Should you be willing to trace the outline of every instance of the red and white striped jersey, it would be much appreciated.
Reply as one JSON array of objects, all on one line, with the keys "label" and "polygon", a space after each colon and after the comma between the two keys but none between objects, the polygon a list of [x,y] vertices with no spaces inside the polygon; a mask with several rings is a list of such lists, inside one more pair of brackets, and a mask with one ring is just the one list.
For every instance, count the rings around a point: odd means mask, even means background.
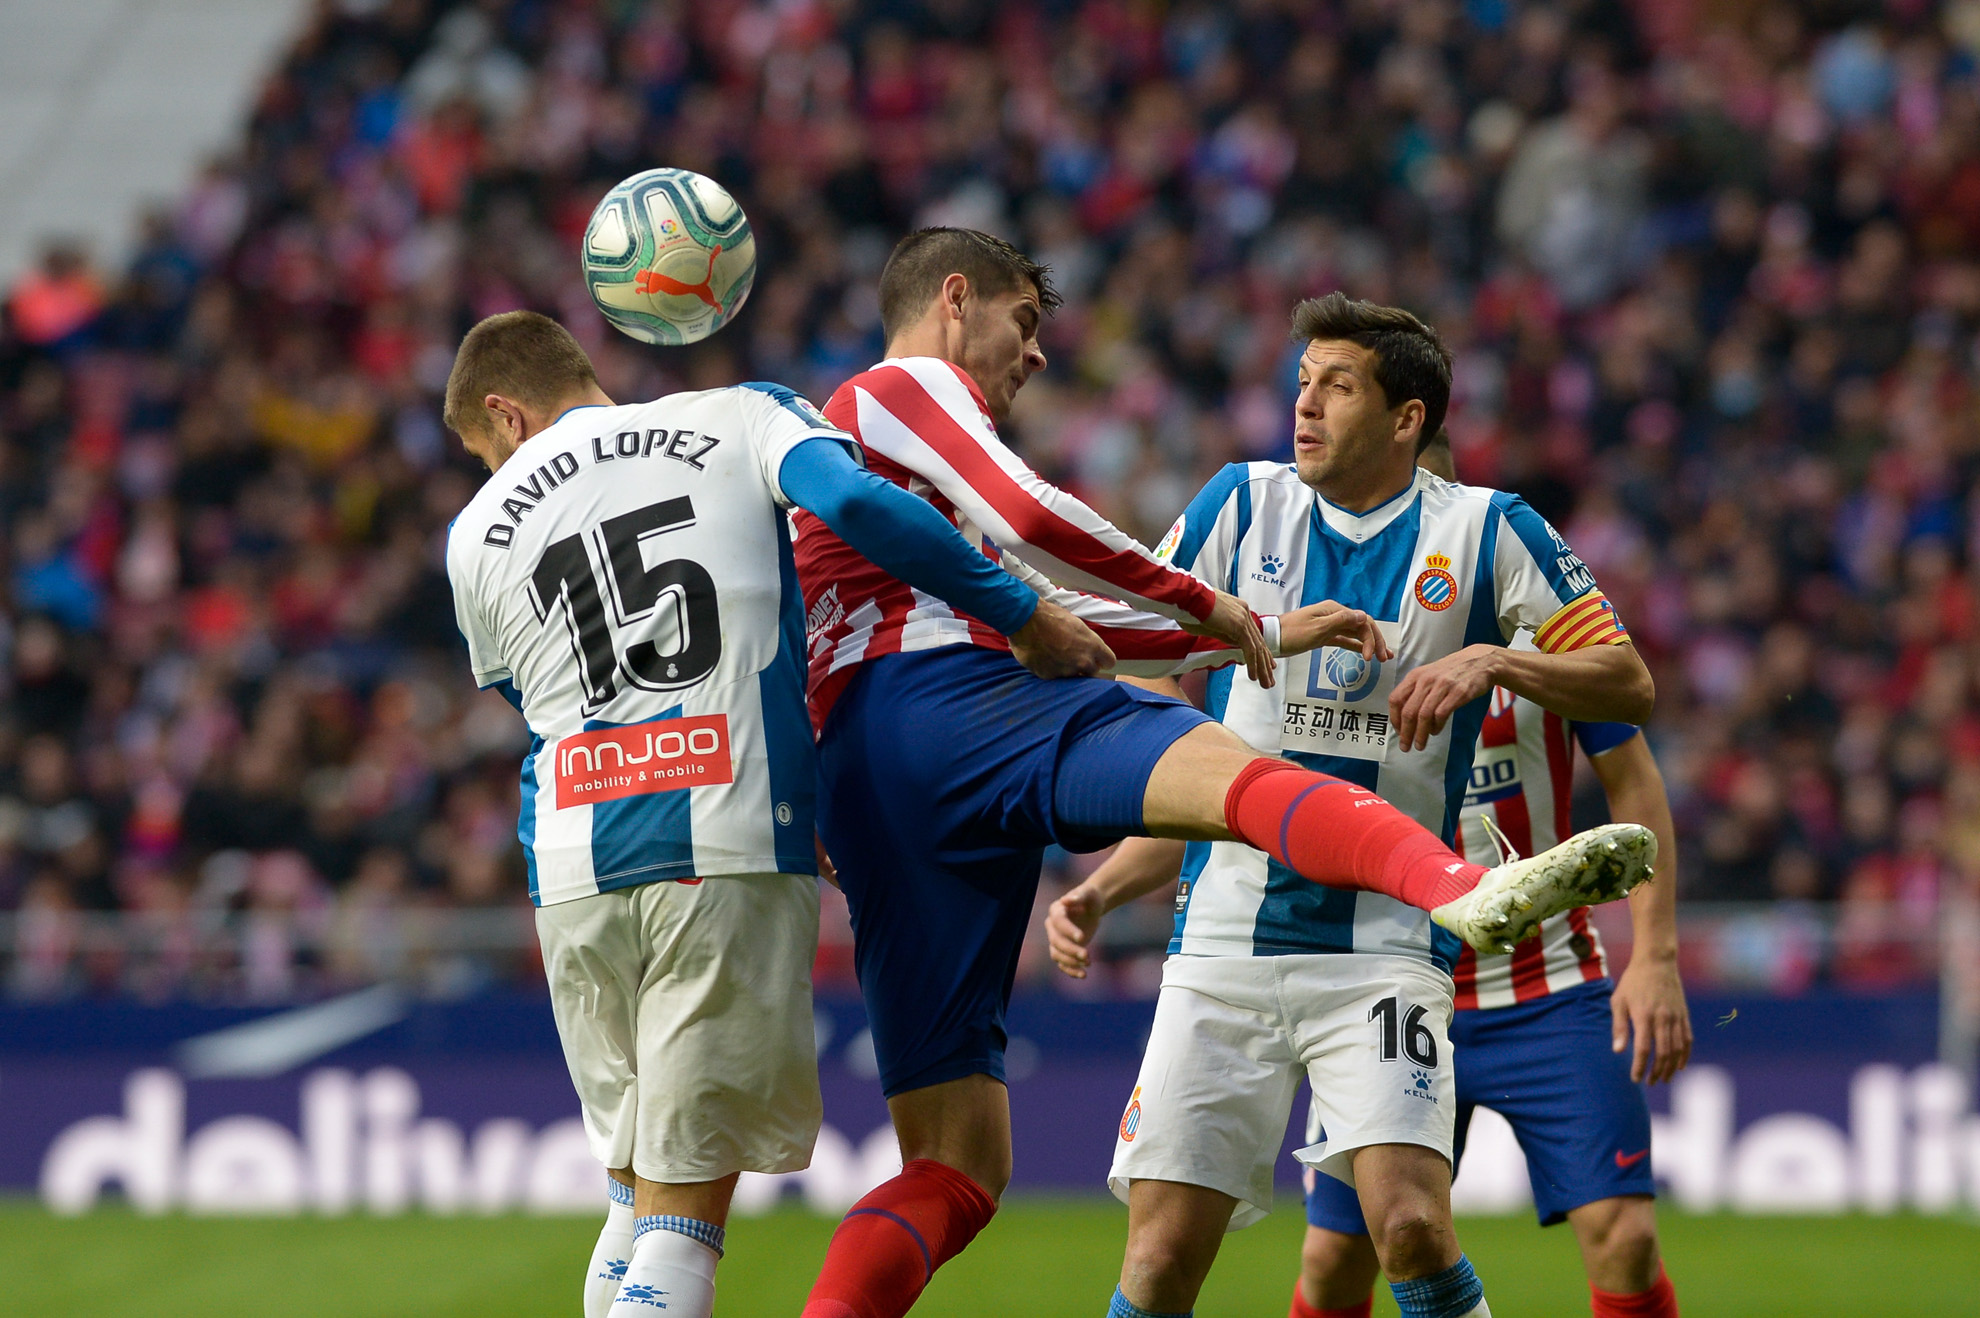
[{"label": "red and white striped jersey", "polygon": [[[871,471],[927,499],[973,540],[1051,599],[1083,617],[1120,658],[1116,672],[1149,677],[1231,662],[1234,651],[1183,630],[1179,623],[1200,621],[1213,609],[1216,592],[1202,581],[1157,561],[1151,552],[1079,500],[1040,477],[1000,441],[979,389],[962,370],[938,358],[890,358],[839,387],[824,410],[830,420],[858,438]],[[811,713],[820,729],[838,694],[867,659],[960,643],[1008,651],[1008,640],[994,629],[901,582],[859,555],[808,512],[794,516],[796,567],[806,601]],[[1267,619],[1266,639],[1276,647],[1276,627]]]},{"label": "red and white striped jersey", "polygon": [[[1484,823],[1488,818],[1522,857],[1552,847],[1571,834],[1570,803],[1575,741],[1591,756],[1619,747],[1638,731],[1630,724],[1574,723],[1502,688],[1494,690],[1478,740],[1454,848],[1475,864],[1496,865],[1501,859]],[[1455,1005],[1459,1010],[1513,1006],[1607,975],[1600,936],[1582,906],[1546,920],[1538,936],[1521,943],[1513,953],[1482,955],[1465,946],[1454,971]]]}]

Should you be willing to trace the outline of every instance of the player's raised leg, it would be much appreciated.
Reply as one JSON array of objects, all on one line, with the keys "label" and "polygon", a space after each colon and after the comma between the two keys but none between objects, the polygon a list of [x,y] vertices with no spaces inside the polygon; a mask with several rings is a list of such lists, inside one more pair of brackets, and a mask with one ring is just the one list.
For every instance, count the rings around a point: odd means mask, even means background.
[{"label": "player's raised leg", "polygon": [[1150,775],[1142,815],[1150,835],[1195,840],[1237,840],[1262,850],[1304,877],[1331,886],[1378,892],[1432,913],[1433,919],[1482,951],[1508,950],[1547,917],[1580,905],[1618,899],[1649,878],[1656,851],[1655,836],[1639,825],[1610,825],[1581,834],[1538,856],[1490,868],[1468,863],[1422,826],[1364,788],[1257,753],[1227,729],[1207,722],[1170,746]]}]

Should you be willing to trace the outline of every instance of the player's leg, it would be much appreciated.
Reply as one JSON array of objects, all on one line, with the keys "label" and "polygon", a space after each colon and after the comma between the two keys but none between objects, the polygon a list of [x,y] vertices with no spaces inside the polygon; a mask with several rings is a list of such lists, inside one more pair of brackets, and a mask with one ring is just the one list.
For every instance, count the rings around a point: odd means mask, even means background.
[{"label": "player's leg", "polygon": [[836,1231],[804,1311],[808,1318],[880,1318],[907,1312],[937,1269],[987,1225],[1011,1172],[1008,1102],[1003,1083],[1004,1011],[1035,893],[1045,834],[1014,837],[1006,821],[1024,816],[1001,786],[1022,763],[1053,746],[1058,722],[1036,717],[1050,708],[1022,698],[1061,685],[1077,696],[1082,683],[1036,684],[1005,656],[954,646],[953,652],[893,656],[868,665],[844,693],[820,743],[820,830],[847,898],[855,935],[855,958],[882,1084],[901,1144],[904,1169],[856,1203]]},{"label": "player's leg", "polygon": [[638,1107],[633,1152],[635,1183],[635,1242],[611,1312],[612,1318],[645,1318],[661,1307],[672,1318],[707,1318],[714,1306],[716,1269],[723,1252],[730,1201],[740,1171],[789,1172],[808,1165],[822,1113],[817,1084],[810,977],[817,936],[817,880],[805,876],[764,874],[707,879],[698,884],[659,883],[630,890],[648,957],[635,1010]]},{"label": "player's leg", "polygon": [[1674,1292],[1662,1269],[1657,1246],[1650,1150],[1650,1118],[1643,1087],[1629,1080],[1629,1056],[1611,1050],[1609,984],[1599,981],[1574,987],[1524,1004],[1462,1013],[1454,1033],[1469,1081],[1494,1094],[1493,1106],[1509,1121],[1527,1157],[1537,1216],[1544,1227],[1568,1220],[1577,1235],[1590,1284],[1592,1307],[1598,1318],[1670,1318],[1678,1312]]},{"label": "player's leg", "polygon": [[1296,1155],[1310,1168],[1352,1183],[1378,1259],[1404,1318],[1458,1318],[1487,1314],[1482,1285],[1459,1247],[1451,1215],[1450,1190],[1457,1104],[1449,1032],[1452,988],[1449,976],[1431,963],[1398,956],[1356,954],[1312,959],[1314,987],[1301,994],[1313,1007],[1301,1024],[1299,1043],[1313,1087],[1321,1137]]},{"label": "player's leg", "polygon": [[[1542,855],[1488,869],[1468,863],[1420,825],[1366,789],[1260,754],[1219,724],[1206,723],[1173,740],[1146,778],[1141,810],[1143,830],[1153,835],[1194,840],[1238,840],[1264,851],[1306,878],[1331,886],[1378,892],[1435,914],[1438,922],[1481,949],[1509,948],[1548,915],[1583,904],[1619,898],[1648,877],[1656,846],[1650,831],[1634,825],[1611,825],[1579,835]],[[1146,703],[1162,699],[1137,691]]]},{"label": "player's leg", "polygon": [[635,1177],[630,1165],[608,1171],[609,1204],[606,1221],[595,1244],[588,1268],[583,1295],[584,1318],[605,1318],[616,1295],[630,1258],[635,1236]]},{"label": "player's leg", "polygon": [[1240,1200],[1215,1189],[1198,1185],[1146,1179],[1132,1181],[1129,1190],[1130,1225],[1120,1280],[1110,1308],[1110,1318],[1140,1318],[1144,1315],[1171,1315],[1191,1312]]},{"label": "player's leg", "polygon": [[[1372,1292],[1381,1267],[1371,1239],[1365,1231],[1340,1232],[1309,1224],[1302,1243],[1300,1275],[1287,1318],[1368,1318],[1372,1310]],[[1348,1198],[1355,1204],[1355,1217],[1359,1219],[1359,1204],[1350,1191]],[[1330,1177],[1324,1178],[1329,1184],[1340,1185]]]},{"label": "player's leg", "polygon": [[605,1318],[632,1253],[635,1214],[632,1145],[637,1098],[633,1062],[636,1052],[633,1010],[644,960],[628,892],[610,892],[537,909],[536,920],[554,1016],[592,1152],[611,1172],[606,1176],[607,1216],[586,1269],[582,1295],[585,1318]]},{"label": "player's leg", "polygon": [[1010,1179],[1013,1154],[1007,1085],[987,1074],[977,1073],[898,1093],[888,1097],[888,1106],[904,1162],[929,1160],[960,1171],[994,1199],[1000,1198]]},{"label": "player's leg", "polygon": [[[1381,1269],[1364,1220],[1359,1198],[1354,1188],[1340,1180],[1308,1168],[1304,1206],[1308,1226],[1302,1244],[1300,1272],[1287,1318],[1370,1318],[1373,1287]],[[1306,1135],[1309,1145],[1322,1141],[1322,1108],[1310,1102]]]},{"label": "player's leg", "polygon": [[1176,956],[1168,959],[1144,1058],[1119,1129],[1108,1187],[1129,1206],[1128,1239],[1112,1312],[1117,1316],[1190,1312],[1226,1231],[1256,1223],[1269,1211],[1273,1198],[1272,1173],[1301,1071],[1286,1018],[1278,962],[1295,958]]},{"label": "player's leg", "polygon": [[[1334,1177],[1308,1170],[1305,1205],[1308,1227],[1302,1246],[1301,1273],[1288,1318],[1370,1318],[1373,1286],[1382,1272],[1357,1191]],[[1451,1165],[1453,1172],[1462,1162],[1478,1081],[1477,1054],[1463,1030],[1476,1013],[1453,1013],[1449,1030],[1452,1084],[1457,1103],[1451,1130]],[[1307,1135],[1310,1143],[1322,1139],[1323,1107],[1317,1101],[1311,1106]]]},{"label": "player's leg", "polygon": [[1678,1311],[1673,1287],[1663,1269],[1658,1246],[1654,1200],[1646,1195],[1608,1197],[1570,1210],[1567,1217],[1577,1236],[1591,1290],[1591,1307],[1595,1318],[1676,1318]]}]

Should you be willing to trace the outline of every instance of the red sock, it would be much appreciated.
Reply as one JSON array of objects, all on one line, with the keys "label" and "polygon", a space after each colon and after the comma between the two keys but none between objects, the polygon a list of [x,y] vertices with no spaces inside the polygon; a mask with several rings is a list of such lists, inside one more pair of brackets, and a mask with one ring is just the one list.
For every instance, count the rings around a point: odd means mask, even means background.
[{"label": "red sock", "polygon": [[825,1261],[801,1318],[898,1318],[910,1309],[938,1267],[960,1252],[994,1215],[997,1205],[990,1195],[963,1173],[930,1159],[908,1161],[899,1175],[875,1188],[851,1209],[833,1235]]},{"label": "red sock", "polygon": [[1371,1318],[1372,1306],[1372,1294],[1353,1306],[1327,1309],[1318,1308],[1306,1302],[1301,1287],[1296,1283],[1288,1318]]},{"label": "red sock", "polygon": [[1486,869],[1464,861],[1427,830],[1371,792],[1332,777],[1304,770],[1283,760],[1259,758],[1238,773],[1226,795],[1226,824],[1237,839],[1261,850],[1308,879],[1333,887],[1378,892],[1427,911],[1469,892]]},{"label": "red sock", "polygon": [[1591,1286],[1591,1305],[1594,1318],[1680,1318],[1673,1286],[1661,1266],[1657,1280],[1649,1290],[1635,1294],[1622,1294],[1607,1292]]}]

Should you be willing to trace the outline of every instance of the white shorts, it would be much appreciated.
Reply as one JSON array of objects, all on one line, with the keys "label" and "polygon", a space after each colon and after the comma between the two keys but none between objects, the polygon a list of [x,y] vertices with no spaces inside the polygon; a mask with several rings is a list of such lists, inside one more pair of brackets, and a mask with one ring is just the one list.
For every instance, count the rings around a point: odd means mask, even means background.
[{"label": "white shorts", "polygon": [[1240,1200],[1228,1229],[1247,1227],[1270,1212],[1274,1171],[1302,1072],[1309,1078],[1325,1133],[1295,1152],[1300,1161],[1353,1185],[1351,1152],[1375,1144],[1406,1143],[1452,1155],[1455,1103],[1449,1027],[1453,997],[1452,979],[1428,962],[1374,953],[1259,956],[1171,956],[1166,963],[1153,1028],[1133,1095],[1123,1116],[1108,1186],[1125,1202],[1131,1180],[1165,1180],[1213,1188]]},{"label": "white shorts", "polygon": [[643,1179],[672,1183],[701,1183],[739,1171],[788,1172],[807,1167],[822,1117],[816,1062],[811,972],[816,953],[819,903],[814,877],[763,874],[650,883],[538,908],[537,924],[554,1014],[593,1154],[608,1168],[631,1168]]}]

